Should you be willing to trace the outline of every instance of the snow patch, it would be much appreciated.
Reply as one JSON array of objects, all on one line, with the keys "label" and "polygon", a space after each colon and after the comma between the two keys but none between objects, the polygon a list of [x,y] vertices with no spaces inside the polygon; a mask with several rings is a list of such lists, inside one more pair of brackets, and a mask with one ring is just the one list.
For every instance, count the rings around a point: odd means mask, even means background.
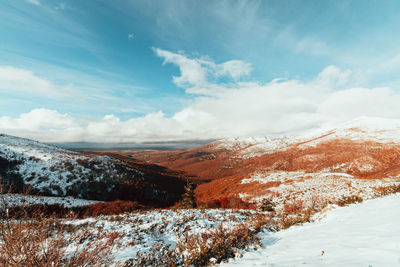
[{"label": "snow patch", "polygon": [[400,219],[400,193],[383,198],[371,200],[358,204],[336,209],[327,213],[325,218],[316,222],[293,227],[276,233],[268,232],[262,234],[263,248],[255,251],[245,253],[243,258],[232,260],[228,263],[222,263],[221,266],[350,266],[398,266],[400,262],[400,233],[398,229],[398,223]]}]

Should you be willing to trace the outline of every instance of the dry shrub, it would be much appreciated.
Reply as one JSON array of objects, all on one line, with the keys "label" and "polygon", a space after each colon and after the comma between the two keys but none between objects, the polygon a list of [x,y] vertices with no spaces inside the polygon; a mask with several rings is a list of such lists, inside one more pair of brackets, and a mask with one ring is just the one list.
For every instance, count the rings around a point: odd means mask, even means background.
[{"label": "dry shrub", "polygon": [[324,196],[313,195],[309,201],[308,205],[310,209],[314,211],[315,212],[321,211],[323,209],[328,206],[328,205],[333,203],[333,201]]},{"label": "dry shrub", "polygon": [[116,215],[121,214],[127,212],[131,212],[143,209],[146,207],[134,201],[129,201],[115,200],[117,201],[105,202],[97,203],[85,206],[77,207],[72,209],[73,212],[76,213],[79,218],[93,217],[103,215]]},{"label": "dry shrub", "polygon": [[375,189],[378,194],[378,195],[385,196],[390,194],[399,193],[400,191],[400,184],[396,184],[396,185],[385,186],[377,187]]},{"label": "dry shrub", "polygon": [[250,244],[256,247],[262,245],[260,242],[260,238],[257,234],[261,231],[268,225],[270,230],[276,229],[271,226],[273,223],[271,218],[263,215],[258,216],[254,216],[251,221],[245,223],[241,223],[229,230],[223,227],[222,224],[214,231],[204,233],[190,236],[185,233],[185,240],[177,243],[175,254],[176,253],[183,255],[183,264],[189,266],[204,266],[209,264],[212,257],[215,263],[219,263],[235,256],[235,255],[239,250],[248,248]]},{"label": "dry shrub", "polygon": [[170,245],[166,245],[158,243],[153,244],[148,253],[143,253],[138,252],[135,259],[130,259],[125,262],[123,267],[142,266],[169,266],[173,267],[177,265],[175,263],[179,262],[179,258],[174,251],[170,249]]},{"label": "dry shrub", "polygon": [[204,266],[208,264],[211,258],[215,258],[218,263],[229,258],[234,257],[238,249],[246,248],[250,242],[255,243],[259,242],[258,238],[249,227],[243,224],[240,224],[230,231],[223,228],[221,224],[215,231],[192,236],[186,235],[185,238],[185,242],[178,242],[176,249],[184,255],[184,265]]},{"label": "dry shrub", "polygon": [[301,199],[297,199],[285,203],[284,206],[284,212],[289,213],[294,213],[303,210],[305,206],[304,202],[305,201]]},{"label": "dry shrub", "polygon": [[284,204],[284,212],[280,215],[279,221],[280,229],[286,229],[294,225],[301,224],[309,222],[312,222],[312,218],[314,214],[320,211],[327,206],[333,202],[327,198],[323,196],[313,196],[307,203],[302,200],[293,200]]},{"label": "dry shrub", "polygon": [[311,209],[305,209],[292,214],[284,213],[280,216],[279,223],[280,229],[286,229],[294,225],[301,224],[312,221],[312,215],[316,212]]},{"label": "dry shrub", "polygon": [[357,195],[352,195],[350,196],[343,196],[337,201],[337,205],[342,207],[345,206],[356,203],[360,203],[363,202],[363,198]]},{"label": "dry shrub", "polygon": [[255,209],[256,207],[257,206],[253,203],[246,202],[241,199],[237,197],[231,196],[232,197],[227,197],[219,199],[211,200],[204,202],[200,202],[198,203],[198,207],[210,209],[218,208],[229,209]]},{"label": "dry shrub", "polygon": [[17,219],[10,215],[7,200],[7,195],[2,195],[2,199],[0,206],[2,210],[0,220],[0,266],[100,266],[107,266],[112,262],[111,251],[119,234],[111,233],[103,233],[99,236],[94,237],[93,233],[86,228],[68,232],[68,226],[54,218],[46,218],[38,211],[32,214],[24,213],[24,209],[19,210],[25,216],[18,215]]},{"label": "dry shrub", "polygon": [[72,209],[66,208],[59,204],[31,204],[33,205],[14,206],[8,207],[8,216],[14,219],[23,219],[27,217],[34,217],[38,214],[45,218],[64,218],[71,215]]},{"label": "dry shrub", "polygon": [[299,216],[283,214],[282,215],[279,221],[280,225],[280,229],[286,229],[292,226],[303,222]]},{"label": "dry shrub", "polygon": [[175,248],[170,248],[170,245],[166,245],[161,243],[154,243],[147,253],[139,253],[133,258],[125,262],[124,267],[137,266],[205,266],[210,264],[212,259],[214,259],[213,263],[218,263],[229,258],[234,257],[239,250],[247,248],[252,244],[254,247],[261,246],[257,233],[267,228],[271,231],[275,231],[274,222],[271,216],[265,216],[265,214],[256,214],[247,221],[239,224],[231,228],[224,228],[221,223],[218,228],[206,233],[191,235],[185,230]]}]

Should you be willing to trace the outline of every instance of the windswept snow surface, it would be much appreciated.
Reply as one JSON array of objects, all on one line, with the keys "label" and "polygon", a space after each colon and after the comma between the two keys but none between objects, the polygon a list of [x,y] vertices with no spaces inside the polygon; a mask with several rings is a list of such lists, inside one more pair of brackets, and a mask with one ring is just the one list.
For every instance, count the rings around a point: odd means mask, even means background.
[{"label": "windswept snow surface", "polygon": [[260,250],[245,253],[243,258],[232,260],[228,263],[220,264],[224,266],[341,266],[400,266],[400,233],[399,229],[400,213],[400,194],[397,194],[378,199],[369,200],[363,203],[335,209],[326,213],[324,217],[316,222],[293,227],[276,233],[266,232],[262,237],[264,247]]}]

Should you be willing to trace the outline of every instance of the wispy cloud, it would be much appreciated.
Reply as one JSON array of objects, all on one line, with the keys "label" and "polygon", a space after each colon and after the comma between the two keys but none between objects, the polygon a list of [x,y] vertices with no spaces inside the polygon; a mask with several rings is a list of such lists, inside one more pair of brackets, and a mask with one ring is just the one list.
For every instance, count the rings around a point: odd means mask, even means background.
[{"label": "wispy cloud", "polygon": [[40,5],[41,4],[39,0],[26,0],[26,2],[27,2],[34,5]]},{"label": "wispy cloud", "polygon": [[63,86],[58,86],[52,83],[45,78],[39,77],[29,70],[24,69],[20,68],[16,68],[11,66],[0,66],[0,92],[13,92],[18,91],[27,94],[34,95],[38,95],[45,98],[48,97],[54,98],[55,97],[74,97],[76,94],[75,90],[70,86],[67,85]]},{"label": "wispy cloud", "polygon": [[135,34],[133,33],[129,33],[128,36],[128,40],[133,40],[135,38]]},{"label": "wispy cloud", "polygon": [[[0,100],[8,99],[7,104],[1,106],[4,114],[10,113],[10,102],[23,101],[25,104],[13,109],[14,110],[30,107],[54,107],[67,108],[75,112],[90,113],[98,112],[103,113],[113,112],[118,113],[144,114],[154,110],[153,103],[154,99],[150,101],[140,96],[146,89],[132,85],[128,85],[77,72],[72,72],[67,69],[59,68],[52,69],[45,64],[40,65],[42,75],[34,72],[29,69],[10,66],[0,66]],[[43,73],[53,78],[51,80],[43,75]],[[60,72],[64,74],[60,76],[57,76]]]}]

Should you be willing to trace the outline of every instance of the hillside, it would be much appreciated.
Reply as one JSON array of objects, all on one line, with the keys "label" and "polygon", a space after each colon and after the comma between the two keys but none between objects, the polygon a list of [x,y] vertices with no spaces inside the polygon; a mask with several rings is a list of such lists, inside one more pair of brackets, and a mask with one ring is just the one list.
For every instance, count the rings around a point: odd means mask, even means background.
[{"label": "hillside", "polygon": [[1,134],[0,139],[0,178],[5,185],[12,185],[14,192],[20,192],[27,187],[31,187],[31,193],[49,196],[70,196],[78,198],[109,201],[118,199],[135,201],[154,206],[170,206],[180,199],[186,180],[184,176],[178,176],[165,170],[163,172],[159,171],[160,167],[149,164],[143,164],[145,168],[138,162],[134,165],[112,157],[75,152],[29,140]]},{"label": "hillside", "polygon": [[388,119],[363,117],[332,128],[321,130],[307,136],[272,139],[266,138],[226,139],[188,150],[155,152],[125,152],[133,157],[185,172],[211,182],[199,186],[196,191],[199,202],[208,202],[222,199],[239,198],[247,202],[259,203],[264,197],[281,204],[290,200],[302,199],[307,201],[315,196],[326,198],[333,201],[344,196],[358,195],[364,198],[370,198],[391,186],[400,184],[400,121]]}]

